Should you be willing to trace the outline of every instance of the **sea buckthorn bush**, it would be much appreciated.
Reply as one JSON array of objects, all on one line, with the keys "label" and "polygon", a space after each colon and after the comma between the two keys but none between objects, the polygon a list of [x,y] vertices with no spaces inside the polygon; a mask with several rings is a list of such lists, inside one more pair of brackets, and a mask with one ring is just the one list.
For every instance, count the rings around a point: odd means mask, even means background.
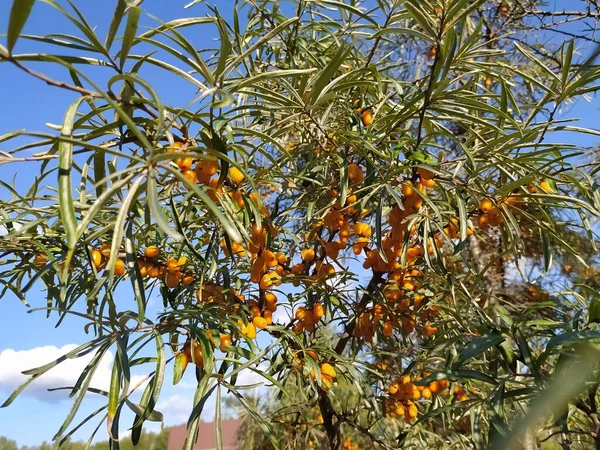
[{"label": "sea buckthorn bush", "polygon": [[[14,1],[0,62],[48,84],[38,89],[61,89],[73,99],[61,123],[41,132],[29,130],[2,135],[0,164],[38,171],[29,189],[19,192],[3,180],[0,222],[6,232],[0,236],[2,294],[10,291],[27,305],[33,286],[43,286],[47,302],[33,305],[60,322],[78,315],[93,338],[65,356],[74,359],[94,351],[96,363],[111,348],[116,354],[105,408],[82,420],[105,423],[114,449],[121,429],[132,428],[135,443],[145,422],[159,417],[156,407],[163,383],[197,382],[185,449],[193,448],[203,406],[212,395],[232,395],[251,420],[243,425],[255,448],[516,448],[520,445],[599,445],[595,427],[598,300],[597,216],[600,209],[595,154],[576,144],[579,134],[598,134],[577,125],[563,108],[596,93],[600,73],[585,32],[566,41],[560,23],[546,23],[544,18],[572,14],[577,21],[594,20],[595,14],[541,10],[541,2],[439,0],[325,1],[192,2],[180,18],[163,24],[146,13],[144,3],[118,0],[112,22],[96,30],[73,3]],[[32,7],[57,9],[72,27],[58,38],[20,33]],[[55,437],[58,444],[68,438],[94,370],[87,370],[73,388],[76,405]],[[257,402],[237,378],[246,369],[262,376],[270,403]],[[147,385],[130,386],[130,368],[147,368]],[[21,39],[46,43],[37,54],[18,53]],[[63,360],[29,370],[30,382]],[[133,424],[121,422],[126,408],[136,414]],[[171,99],[173,91],[189,95],[183,104]],[[160,309],[149,307],[151,294],[161,299]],[[558,384],[571,386],[558,397],[552,393]],[[44,74],[43,65],[52,66],[57,78]],[[21,391],[20,387],[3,405],[8,406]]]}]

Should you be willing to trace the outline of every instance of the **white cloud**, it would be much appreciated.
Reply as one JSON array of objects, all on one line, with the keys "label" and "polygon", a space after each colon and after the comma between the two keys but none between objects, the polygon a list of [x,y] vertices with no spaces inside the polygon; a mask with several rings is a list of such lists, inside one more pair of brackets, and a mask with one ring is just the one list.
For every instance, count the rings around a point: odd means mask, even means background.
[{"label": "white cloud", "polygon": [[[170,426],[183,424],[187,423],[193,408],[193,395],[182,395],[176,394],[159,400],[156,409],[163,414],[165,426]],[[236,383],[239,386],[270,382],[258,374],[248,369],[243,369],[239,374]],[[214,420],[216,404],[216,393],[213,393],[207,400],[201,415],[202,420],[206,421],[210,421]],[[241,395],[267,395],[268,389],[263,385],[251,390],[245,390],[241,391]],[[222,414],[225,416],[230,416],[235,413],[227,409],[224,402],[227,395],[225,389],[222,392]],[[266,370],[267,366],[266,363],[259,366],[260,370]]]},{"label": "white cloud", "polygon": [[[75,344],[69,344],[60,348],[53,346],[38,347],[28,350],[17,351],[10,349],[6,349],[0,352],[0,391],[11,392],[28,379],[27,375],[22,374],[23,371],[41,366],[57,359],[78,346]],[[66,360],[51,369],[30,384],[21,394],[30,396],[46,402],[53,403],[61,401],[67,398],[69,390],[51,392],[47,389],[74,386],[81,373],[94,356],[94,351],[79,358]],[[100,361],[91,382],[90,387],[105,390],[109,389],[112,366],[114,357],[112,351],[107,351]],[[145,378],[143,375],[131,375],[130,387],[135,386]],[[135,392],[143,390],[144,384]]]},{"label": "white cloud", "polygon": [[[184,396],[176,394],[159,401],[156,408],[159,411],[163,414],[165,426],[179,425],[187,422],[193,409],[193,396],[186,395]],[[214,417],[216,402],[215,394],[213,394],[205,403],[201,418],[206,421],[212,421]]]}]

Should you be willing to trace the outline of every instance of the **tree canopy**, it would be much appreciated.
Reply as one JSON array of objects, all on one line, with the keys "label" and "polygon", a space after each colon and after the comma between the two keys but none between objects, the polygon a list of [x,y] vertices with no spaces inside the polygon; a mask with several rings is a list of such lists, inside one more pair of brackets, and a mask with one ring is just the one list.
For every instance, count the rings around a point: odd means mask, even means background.
[{"label": "tree canopy", "polygon": [[[597,218],[600,213],[597,151],[577,145],[577,136],[599,132],[581,127],[568,111],[573,103],[594,98],[600,76],[593,27],[600,14],[596,1],[584,1],[578,10],[554,10],[535,0],[326,0],[191,2],[180,19],[165,22],[145,16],[143,1],[115,0],[113,21],[97,29],[73,2],[14,0],[0,60],[47,84],[39,89],[63,89],[73,96],[62,123],[44,131],[20,130],[0,136],[0,165],[21,165],[37,173],[25,191],[2,179],[0,295],[10,291],[26,305],[33,287],[44,286],[46,305],[31,305],[59,323],[82,318],[91,339],[58,360],[25,372],[29,380],[3,403],[7,407],[28,384],[64,360],[95,355],[70,391],[75,404],[55,437],[58,446],[78,427],[77,412],[88,392],[106,397],[105,407],[80,420],[105,423],[111,448],[119,448],[119,432],[131,427],[135,444],[146,421],[163,421],[156,407],[164,382],[177,384],[186,371],[195,371],[197,384],[185,448],[192,449],[206,399],[216,395],[217,436],[223,395],[233,395],[252,421],[246,422],[255,449],[259,448],[537,448],[541,444],[600,448],[600,427],[596,413],[600,314]],[[56,8],[73,26],[42,36],[21,33],[32,7]],[[267,404],[252,398],[237,377],[246,369],[261,375],[276,400]],[[89,387],[99,360],[111,350],[115,355],[109,391]],[[165,85],[191,93],[186,104],[173,103],[165,93]],[[17,53],[21,39],[39,43],[40,53]],[[147,383],[131,384],[131,369],[147,368]],[[149,297],[159,296],[164,307],[156,314],[147,312]],[[124,408],[136,414],[133,424],[120,421]],[[44,64],[63,77],[47,76]]]}]

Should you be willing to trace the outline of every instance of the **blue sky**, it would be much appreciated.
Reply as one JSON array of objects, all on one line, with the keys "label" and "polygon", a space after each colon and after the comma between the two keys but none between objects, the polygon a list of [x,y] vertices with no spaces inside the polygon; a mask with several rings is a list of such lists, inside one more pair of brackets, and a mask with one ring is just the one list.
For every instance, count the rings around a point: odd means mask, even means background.
[{"label": "blue sky", "polygon": [[[46,320],[43,313],[27,314],[27,308],[13,295],[9,294],[0,299],[0,354],[5,359],[0,359],[0,403],[10,394],[17,380],[18,371],[42,364],[58,356],[68,349],[62,347],[83,342],[88,338],[83,332],[82,323],[76,319],[65,321],[61,327],[56,328],[54,319]],[[77,95],[52,88],[8,65],[0,65],[0,135],[21,128],[47,131],[45,123],[61,123],[66,108]],[[37,444],[44,440],[50,440],[67,414],[71,404],[62,393],[46,393],[45,388],[71,382],[82,366],[72,365],[60,370],[37,388],[25,391],[9,408],[0,409],[0,434],[16,440],[22,445]],[[176,388],[170,386],[168,373],[159,408],[165,413],[167,425],[180,424],[187,417],[194,391],[194,376],[190,372]],[[72,26],[65,23],[64,19],[49,6],[38,2],[23,32],[41,35],[51,32],[75,33]],[[184,10],[185,1],[146,0],[142,6],[145,15],[141,25],[152,23],[148,15],[159,17],[163,21],[189,16],[203,16],[206,8],[200,5]],[[92,25],[97,25],[96,33],[102,37],[106,34],[115,1],[80,0],[76,2]],[[165,102],[184,106],[194,95],[194,89],[176,86],[158,72],[149,74],[151,80],[158,88]],[[561,117],[579,117],[581,127],[599,128],[597,121],[599,104],[596,100],[590,103],[581,101],[568,110],[562,112]],[[9,182],[17,173],[16,186],[22,189],[29,185],[35,172],[25,165],[0,166],[0,179]],[[554,135],[553,140],[585,146],[596,144],[597,138],[593,136],[562,133],[559,137]],[[201,47],[206,47],[214,36],[210,27],[202,27],[204,31],[189,35]],[[45,298],[39,285],[29,293],[28,299],[32,307],[44,306]],[[0,1],[0,32],[5,30],[11,1]],[[59,79],[68,79],[66,75],[50,66],[27,64]],[[16,53],[39,51],[39,47],[30,41],[22,40],[17,44]],[[82,407],[79,417],[99,407],[103,400],[89,398]],[[100,368],[99,383],[109,374],[112,361],[108,358]],[[218,1],[224,16],[229,16],[233,1]],[[88,426],[82,429],[74,438],[86,439],[92,429]],[[157,310],[161,303],[154,299],[151,304]],[[98,434],[103,439],[107,436],[103,427]],[[4,145],[0,143],[0,150],[9,150]],[[127,418],[123,423],[129,424],[132,418]],[[213,412],[209,411],[206,418],[210,419]]]}]

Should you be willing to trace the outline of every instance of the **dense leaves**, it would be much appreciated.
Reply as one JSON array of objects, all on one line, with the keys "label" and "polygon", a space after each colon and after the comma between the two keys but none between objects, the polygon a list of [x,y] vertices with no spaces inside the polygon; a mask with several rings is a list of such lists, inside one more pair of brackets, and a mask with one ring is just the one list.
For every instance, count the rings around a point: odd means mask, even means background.
[{"label": "dense leaves", "polygon": [[[591,47],[576,48],[587,39],[561,40],[562,23],[533,25],[534,19],[547,17],[534,3],[451,0],[352,2],[297,0],[281,6],[276,0],[212,6],[195,1],[182,19],[150,25],[142,4],[117,3],[107,36],[102,39],[73,4],[45,1],[72,23],[74,34],[20,37],[52,45],[57,52],[15,54],[13,36],[0,60],[74,96],[61,125],[44,132],[22,131],[0,137],[3,146],[11,146],[0,161],[40,169],[30,189],[21,192],[2,181],[8,199],[1,202],[2,285],[24,301],[33,284],[45,284],[48,314],[60,321],[81,317],[95,339],[65,356],[74,359],[94,351],[95,357],[72,389],[74,405],[55,439],[66,439],[101,355],[112,348],[115,358],[106,407],[84,420],[105,421],[115,447],[123,407],[134,412],[136,436],[146,420],[163,420],[155,409],[168,368],[175,384],[195,370],[197,385],[185,448],[192,448],[203,407],[212,395],[232,394],[258,428],[245,434],[265,447],[405,448],[502,448],[537,440],[592,442],[598,435],[578,416],[595,411],[596,338],[598,273],[596,221],[600,208],[594,155],[558,135],[598,134],[557,115],[567,104],[596,93],[600,72]],[[275,404],[260,405],[237,382],[241,371],[257,372],[278,396]],[[131,384],[131,369],[148,367],[148,381],[139,404],[129,398],[142,388]],[[52,79],[30,68],[30,60],[64,68],[65,80]],[[189,92],[189,101],[180,106],[168,98],[172,88]],[[559,375],[571,387],[563,397],[551,396]],[[22,11],[8,26],[17,35],[27,15]],[[148,312],[151,293],[162,298],[162,310]],[[205,45],[192,31],[216,38],[218,45]],[[27,372],[36,378],[61,361]],[[174,83],[153,82],[156,71]],[[565,410],[564,420],[545,413]],[[572,14],[584,23],[595,15]],[[575,399],[585,389],[587,402]]]}]

